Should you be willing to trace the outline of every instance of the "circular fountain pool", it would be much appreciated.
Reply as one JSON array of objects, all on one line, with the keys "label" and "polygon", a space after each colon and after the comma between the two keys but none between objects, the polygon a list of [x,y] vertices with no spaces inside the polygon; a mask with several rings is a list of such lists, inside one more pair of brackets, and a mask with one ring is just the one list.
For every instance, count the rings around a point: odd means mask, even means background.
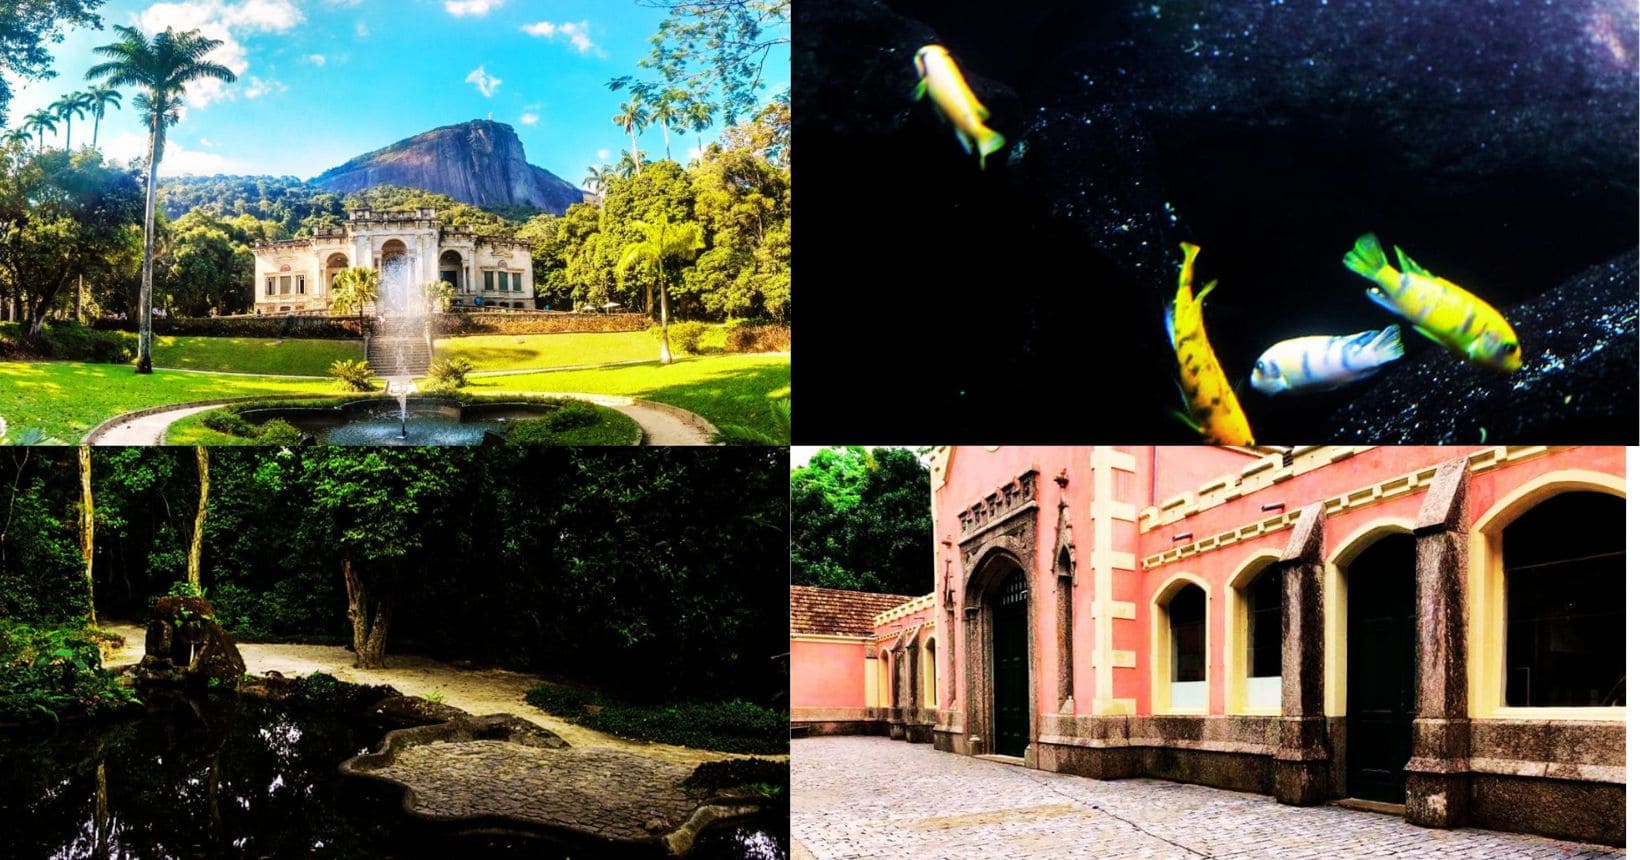
[{"label": "circular fountain pool", "polygon": [[353,401],[332,406],[263,408],[242,410],[240,417],[255,425],[274,419],[284,420],[322,444],[379,446],[472,445],[503,441],[508,425],[514,421],[547,416],[561,407],[561,403],[509,402],[467,403],[436,397],[407,397],[402,410],[397,400],[377,398]]}]

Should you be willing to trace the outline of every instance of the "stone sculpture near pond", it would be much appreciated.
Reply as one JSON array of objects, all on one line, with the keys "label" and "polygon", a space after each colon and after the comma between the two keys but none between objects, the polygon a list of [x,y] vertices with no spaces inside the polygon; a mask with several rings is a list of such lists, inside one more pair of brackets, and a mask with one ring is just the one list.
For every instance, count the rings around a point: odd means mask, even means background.
[{"label": "stone sculpture near pond", "polygon": [[134,673],[139,682],[150,684],[170,683],[175,684],[188,683],[236,690],[245,674],[245,664],[233,640],[216,620],[214,609],[204,597],[166,596],[157,600],[147,627],[144,656]]}]

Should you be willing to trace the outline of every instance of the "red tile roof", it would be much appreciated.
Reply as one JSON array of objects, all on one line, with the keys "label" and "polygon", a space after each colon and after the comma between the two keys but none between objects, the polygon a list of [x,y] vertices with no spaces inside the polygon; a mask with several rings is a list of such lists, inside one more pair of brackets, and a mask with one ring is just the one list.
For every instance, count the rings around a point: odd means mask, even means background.
[{"label": "red tile roof", "polygon": [[914,598],[909,596],[852,591],[792,585],[791,590],[791,629],[793,634],[810,634],[852,636],[869,636],[873,634],[873,618]]}]

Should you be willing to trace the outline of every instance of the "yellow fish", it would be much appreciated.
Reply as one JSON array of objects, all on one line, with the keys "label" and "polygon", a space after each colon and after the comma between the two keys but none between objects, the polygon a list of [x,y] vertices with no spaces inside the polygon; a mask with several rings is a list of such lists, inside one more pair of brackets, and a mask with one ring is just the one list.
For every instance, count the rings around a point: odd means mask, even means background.
[{"label": "yellow fish", "polygon": [[1216,285],[1216,281],[1209,282],[1198,297],[1193,295],[1194,261],[1201,247],[1187,242],[1181,244],[1185,257],[1181,266],[1178,289],[1173,304],[1166,309],[1166,324],[1169,338],[1176,352],[1181,374],[1181,390],[1190,415],[1179,415],[1210,444],[1253,445],[1254,439],[1246,417],[1207,338],[1203,324],[1202,303]]},{"label": "yellow fish", "polygon": [[1373,282],[1367,293],[1370,299],[1391,312],[1408,320],[1419,333],[1474,363],[1506,372],[1517,371],[1522,365],[1522,356],[1517,337],[1506,319],[1490,305],[1452,282],[1434,275],[1416,264],[1398,247],[1394,248],[1403,271],[1398,271],[1388,263],[1376,236],[1370,233],[1361,237],[1343,259],[1346,267]]},{"label": "yellow fish", "polygon": [[953,126],[958,140],[965,152],[971,154],[977,149],[982,171],[987,156],[1001,149],[1005,144],[1004,136],[983,124],[991,114],[977,99],[947,50],[940,45],[926,45],[916,53],[915,64],[920,78],[913,95],[918,100],[930,95],[937,111]]}]

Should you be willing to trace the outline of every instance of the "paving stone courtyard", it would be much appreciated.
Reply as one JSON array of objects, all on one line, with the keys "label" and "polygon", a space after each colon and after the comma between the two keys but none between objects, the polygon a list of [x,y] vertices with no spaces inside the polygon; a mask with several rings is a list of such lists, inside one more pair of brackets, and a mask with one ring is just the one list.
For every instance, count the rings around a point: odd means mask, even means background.
[{"label": "paving stone courtyard", "polygon": [[1289,808],[1267,796],[1147,779],[1103,781],[1046,772],[940,752],[927,745],[868,737],[828,737],[793,740],[791,750],[793,797],[791,830],[798,860],[853,860],[857,858],[1191,858],[1613,858],[1626,856],[1620,849],[1477,829],[1438,830],[1415,827],[1394,816],[1329,806]]}]

